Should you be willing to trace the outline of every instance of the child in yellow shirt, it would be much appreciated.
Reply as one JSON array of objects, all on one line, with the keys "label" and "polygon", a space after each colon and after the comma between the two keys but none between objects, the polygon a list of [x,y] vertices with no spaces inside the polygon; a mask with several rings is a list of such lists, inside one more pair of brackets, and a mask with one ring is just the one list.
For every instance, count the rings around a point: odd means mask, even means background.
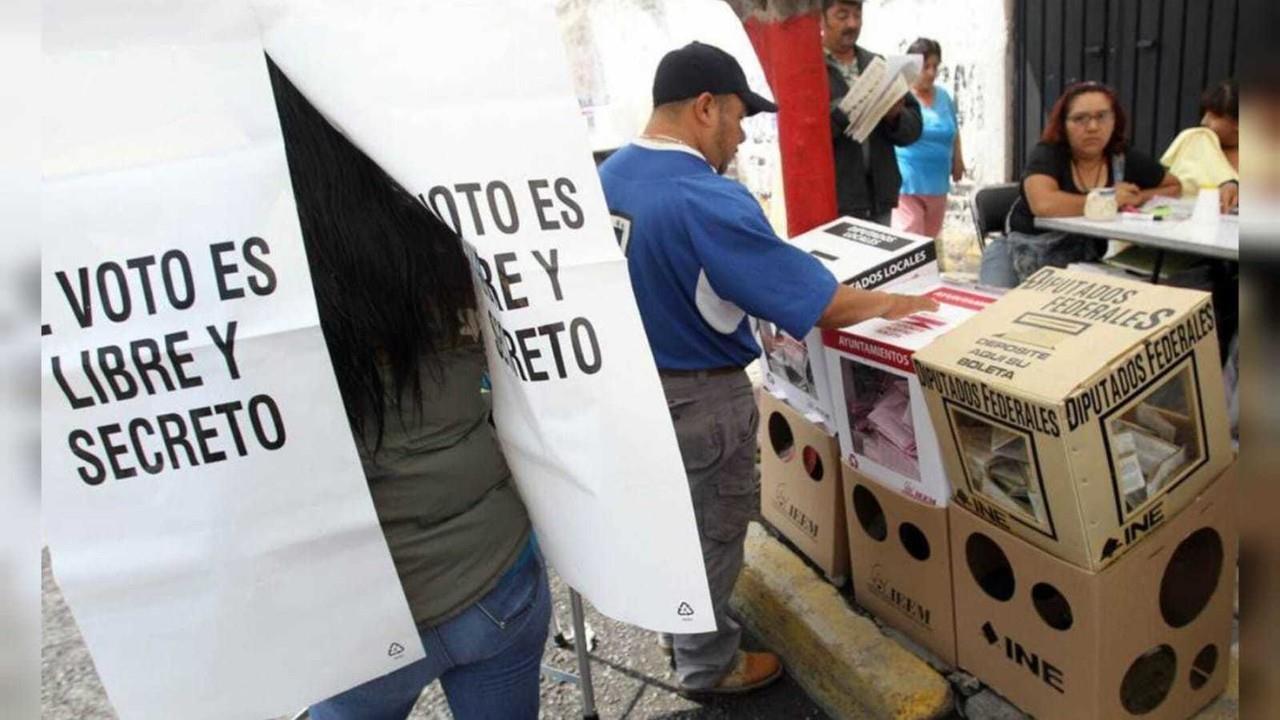
[{"label": "child in yellow shirt", "polygon": [[1227,79],[1205,91],[1201,101],[1202,126],[1187,129],[1177,136],[1161,159],[1161,163],[1183,183],[1183,196],[1195,196],[1201,188],[1220,188],[1222,212],[1234,210],[1238,205],[1239,175],[1239,160],[1238,89],[1234,79]]}]

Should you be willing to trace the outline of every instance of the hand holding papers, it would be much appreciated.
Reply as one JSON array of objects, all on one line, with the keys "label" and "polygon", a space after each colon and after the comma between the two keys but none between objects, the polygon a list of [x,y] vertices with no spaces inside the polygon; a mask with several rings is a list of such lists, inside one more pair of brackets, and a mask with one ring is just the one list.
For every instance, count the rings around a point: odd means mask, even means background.
[{"label": "hand holding papers", "polygon": [[876,57],[861,72],[858,78],[840,102],[839,107],[849,117],[849,123],[844,132],[849,137],[860,143],[865,141],[892,107],[909,92],[911,84],[920,73],[923,65],[923,56],[912,54],[886,58]]}]

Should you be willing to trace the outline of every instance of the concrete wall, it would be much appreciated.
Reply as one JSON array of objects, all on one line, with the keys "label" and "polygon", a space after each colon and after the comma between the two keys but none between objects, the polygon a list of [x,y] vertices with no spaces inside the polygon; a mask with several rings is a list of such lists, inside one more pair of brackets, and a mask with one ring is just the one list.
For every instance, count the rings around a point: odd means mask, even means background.
[{"label": "concrete wall", "polygon": [[865,0],[861,45],[881,53],[902,53],[919,36],[938,40],[943,50],[943,64],[938,83],[951,91],[957,102],[962,142],[969,169],[967,179],[982,185],[1010,180],[1013,85],[1011,64],[1013,0]]},{"label": "concrete wall", "polygon": [[919,36],[939,41],[944,55],[938,82],[955,97],[967,170],[964,180],[953,185],[940,242],[940,261],[944,270],[966,273],[976,273],[979,256],[975,229],[971,219],[969,198],[975,187],[1014,180],[1019,170],[1013,167],[1012,145],[1013,119],[1013,0],[865,0],[860,44],[878,53],[902,53]]}]

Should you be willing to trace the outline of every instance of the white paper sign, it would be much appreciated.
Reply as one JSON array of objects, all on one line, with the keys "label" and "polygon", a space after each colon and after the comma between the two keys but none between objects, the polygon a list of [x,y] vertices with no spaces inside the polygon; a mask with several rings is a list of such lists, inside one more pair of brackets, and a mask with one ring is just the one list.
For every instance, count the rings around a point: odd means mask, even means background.
[{"label": "white paper sign", "polygon": [[261,0],[258,4],[267,51],[300,90],[362,149],[459,232],[472,249],[493,383],[496,428],[541,542],[556,571],[606,615],[656,630],[699,633],[715,626],[688,486],[662,391],[593,163],[584,122],[575,101],[553,7],[547,0],[464,0],[448,3]]},{"label": "white paper sign", "polygon": [[148,0],[50,0],[44,5],[43,374],[43,500],[54,571],[121,718],[262,718],[284,714],[422,658],[422,648],[375,515],[320,329],[281,137],[256,22],[247,4],[225,0],[159,4]]}]

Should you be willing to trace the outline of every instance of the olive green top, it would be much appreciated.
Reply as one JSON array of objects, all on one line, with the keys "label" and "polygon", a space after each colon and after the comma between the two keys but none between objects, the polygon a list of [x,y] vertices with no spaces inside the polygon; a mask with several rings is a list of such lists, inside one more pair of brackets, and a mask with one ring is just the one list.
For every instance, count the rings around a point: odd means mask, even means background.
[{"label": "olive green top", "polygon": [[531,529],[527,511],[516,490],[490,420],[490,397],[481,391],[481,378],[486,366],[482,345],[471,344],[438,353],[434,363],[422,364],[422,400],[420,414],[410,398],[400,404],[404,412],[388,409],[381,446],[373,456],[377,426],[374,417],[365,421],[369,443],[357,444],[378,516],[415,622],[421,627],[434,626],[460,613],[493,588],[527,543]]}]

